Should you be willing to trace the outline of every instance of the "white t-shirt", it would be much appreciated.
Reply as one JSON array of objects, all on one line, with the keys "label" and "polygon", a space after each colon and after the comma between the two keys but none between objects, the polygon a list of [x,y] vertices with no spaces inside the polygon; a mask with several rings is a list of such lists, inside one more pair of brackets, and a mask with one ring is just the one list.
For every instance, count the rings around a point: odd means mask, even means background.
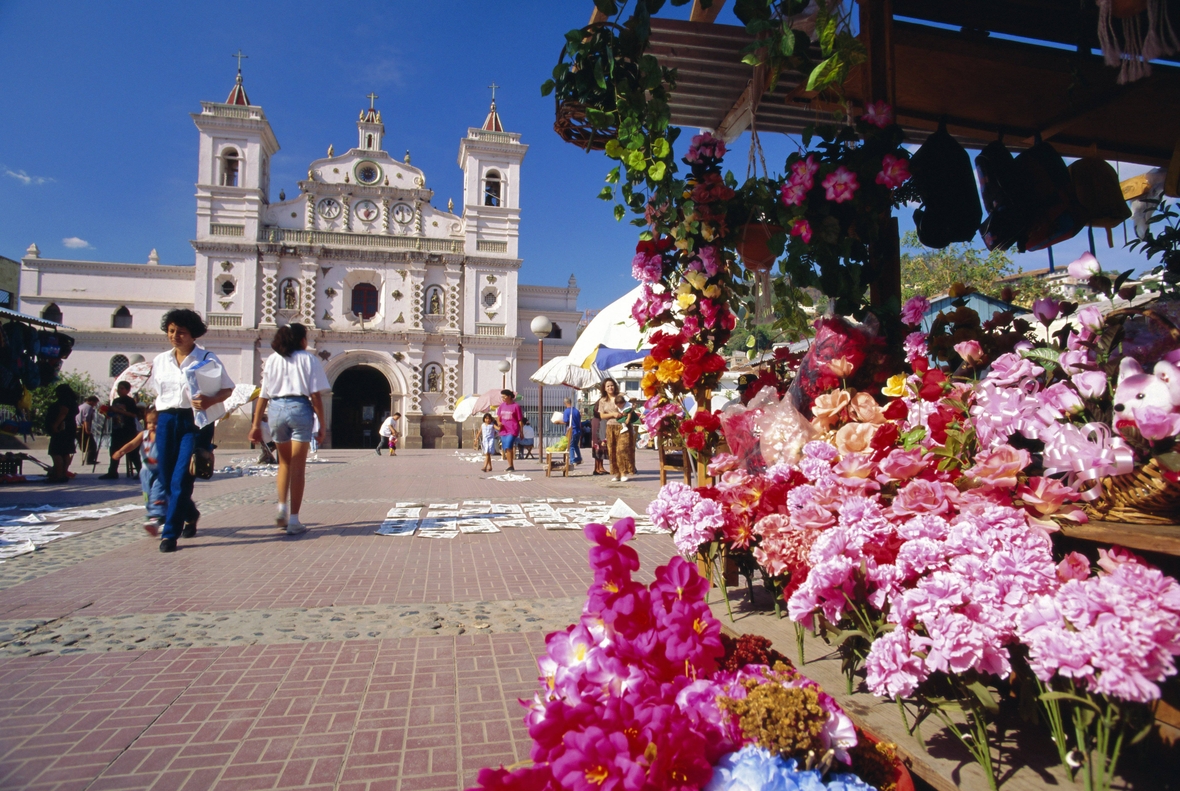
[{"label": "white t-shirt", "polygon": [[305,350],[296,350],[288,358],[276,353],[267,358],[264,364],[260,397],[270,399],[287,396],[300,396],[309,397],[313,394],[330,390],[331,388],[319,359],[313,354]]},{"label": "white t-shirt", "polygon": [[522,427],[523,439],[530,440],[535,440],[535,431],[531,425],[526,425]]},{"label": "white t-shirt", "polygon": [[379,436],[390,438],[396,430],[394,426],[396,420],[391,416],[385,418],[379,429]]},{"label": "white t-shirt", "polygon": [[174,409],[191,409],[192,405],[188,382],[184,371],[207,359],[218,362],[222,369],[221,389],[232,389],[235,385],[217,356],[199,346],[195,346],[191,353],[178,366],[172,349],[156,356],[153,361],[151,375],[144,388],[154,390],[157,394],[155,408],[159,411]]}]

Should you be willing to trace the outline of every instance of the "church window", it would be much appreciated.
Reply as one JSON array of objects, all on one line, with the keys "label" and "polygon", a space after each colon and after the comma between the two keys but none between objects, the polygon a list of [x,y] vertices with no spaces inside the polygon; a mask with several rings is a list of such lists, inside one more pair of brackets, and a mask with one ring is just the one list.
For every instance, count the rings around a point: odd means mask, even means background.
[{"label": "church window", "polygon": [[42,310],[41,317],[43,319],[60,324],[63,322],[63,314],[59,307],[54,303],[50,303]]},{"label": "church window", "polygon": [[112,377],[117,377],[123,373],[129,366],[129,359],[124,355],[120,354],[116,354],[109,360],[109,375]]},{"label": "church window", "polygon": [[443,303],[442,290],[436,286],[430,289],[427,297],[426,310],[427,315],[441,315],[443,312]]},{"label": "church window", "polygon": [[485,178],[484,201],[485,206],[500,207],[502,199],[501,196],[502,180],[498,171],[494,170],[489,170]]},{"label": "church window", "polygon": [[373,145],[373,137],[370,133],[366,137],[366,148],[372,149]]},{"label": "church window", "polygon": [[562,339],[562,331],[560,327],[556,322],[552,322],[552,328],[550,333],[547,337],[550,339]]},{"label": "church window", "polygon": [[239,186],[239,171],[240,161],[238,151],[233,148],[226,148],[222,155],[222,175],[221,184],[224,186]]},{"label": "church window", "polygon": [[132,314],[126,306],[122,306],[116,310],[112,316],[111,323],[112,328],[119,328],[128,329],[132,327]]},{"label": "church window", "polygon": [[378,291],[374,285],[367,283],[359,283],[353,287],[351,297],[351,309],[353,314],[366,320],[376,315],[378,304]]},{"label": "church window", "polygon": [[484,294],[483,301],[485,308],[491,309],[495,307],[497,303],[498,297],[495,291],[489,290]]},{"label": "church window", "polygon": [[230,297],[235,293],[236,287],[235,283],[231,279],[227,279],[222,281],[219,288],[220,292],[223,297]]},{"label": "church window", "polygon": [[299,287],[297,283],[294,279],[288,278],[282,282],[280,290],[280,309],[292,311],[298,310],[299,304]]}]

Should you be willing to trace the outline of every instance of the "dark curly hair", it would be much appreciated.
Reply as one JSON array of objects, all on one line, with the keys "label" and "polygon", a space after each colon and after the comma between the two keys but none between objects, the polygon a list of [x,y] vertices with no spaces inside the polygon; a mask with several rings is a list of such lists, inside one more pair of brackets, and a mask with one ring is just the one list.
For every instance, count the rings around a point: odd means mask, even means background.
[{"label": "dark curly hair", "polygon": [[167,332],[169,326],[174,324],[187,330],[195,340],[207,333],[207,326],[199,314],[189,309],[179,308],[168,311],[163,317],[161,323],[161,331]]},{"label": "dark curly hair", "polygon": [[271,344],[272,349],[287,359],[293,352],[302,349],[304,340],[307,336],[307,330],[303,324],[295,323],[279,327]]}]

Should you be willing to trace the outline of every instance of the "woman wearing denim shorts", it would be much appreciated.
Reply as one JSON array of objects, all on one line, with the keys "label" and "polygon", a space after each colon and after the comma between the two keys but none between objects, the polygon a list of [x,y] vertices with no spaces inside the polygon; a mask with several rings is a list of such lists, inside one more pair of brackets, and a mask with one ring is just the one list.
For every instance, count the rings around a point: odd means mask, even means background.
[{"label": "woman wearing denim shorts", "polygon": [[[275,352],[265,361],[260,395],[255,409],[252,428],[249,437],[252,442],[262,442],[261,421],[264,411],[278,452],[277,496],[278,500],[275,523],[290,535],[302,534],[307,528],[300,522],[299,511],[304,493],[306,460],[313,437],[318,444],[324,442],[325,424],[321,393],[331,389],[319,358],[307,351],[307,332],[303,324],[291,324],[279,328],[271,345]],[[318,430],[312,428],[318,418]],[[286,503],[290,493],[290,510]]]}]

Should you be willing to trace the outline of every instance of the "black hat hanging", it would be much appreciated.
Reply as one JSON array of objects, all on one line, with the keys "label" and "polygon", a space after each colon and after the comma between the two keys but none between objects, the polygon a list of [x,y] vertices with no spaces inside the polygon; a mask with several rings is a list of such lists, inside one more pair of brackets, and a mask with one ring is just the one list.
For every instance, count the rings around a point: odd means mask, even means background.
[{"label": "black hat hanging", "polygon": [[1027,176],[1030,189],[1029,203],[1033,219],[1026,238],[1017,243],[1020,251],[1045,249],[1075,236],[1085,225],[1073,191],[1068,168],[1061,156],[1048,142],[1043,141],[1038,132],[1034,145],[1016,157],[1015,164]]},{"label": "black hat hanging", "polygon": [[981,186],[984,210],[990,213],[978,230],[988,250],[1008,249],[1027,234],[1031,221],[1030,213],[1026,204],[1030,191],[1028,180],[1007,147],[1003,143],[1002,138],[989,144],[975,157],[975,169]]},{"label": "black hat hanging", "polygon": [[911,158],[909,167],[915,189],[923,204],[913,215],[919,241],[926,247],[943,248],[955,242],[968,242],[973,238],[982,218],[982,212],[970,158],[965,149],[946,131],[945,120]]}]

